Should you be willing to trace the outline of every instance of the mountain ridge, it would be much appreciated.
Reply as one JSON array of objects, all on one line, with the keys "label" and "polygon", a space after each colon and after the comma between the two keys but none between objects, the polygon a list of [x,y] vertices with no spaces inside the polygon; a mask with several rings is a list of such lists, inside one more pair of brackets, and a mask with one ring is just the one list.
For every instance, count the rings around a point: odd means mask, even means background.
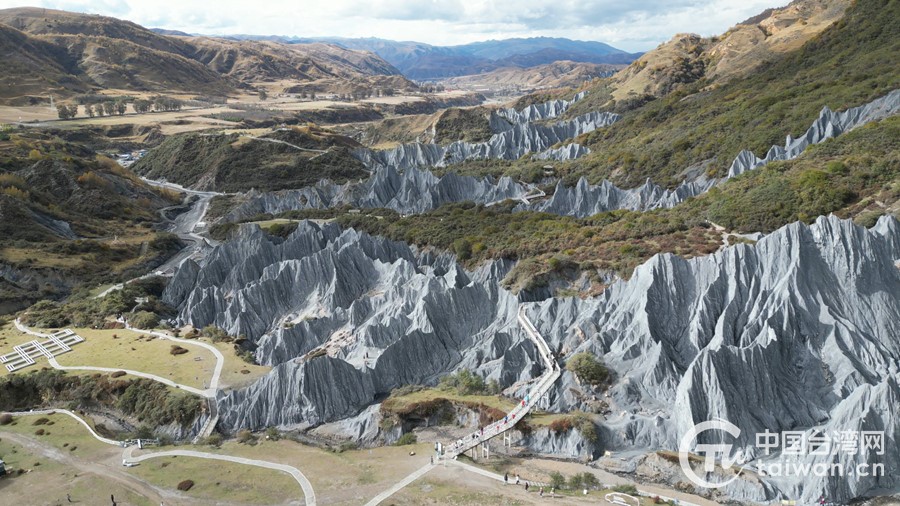
[{"label": "mountain ridge", "polygon": [[36,95],[45,96],[49,93],[62,96],[102,89],[122,89],[127,91],[178,92],[219,96],[255,87],[262,82],[293,80],[303,83],[322,82],[326,86],[350,82],[364,83],[382,78],[390,78],[392,88],[414,89],[415,85],[401,76],[399,71],[375,54],[345,48],[332,44],[284,44],[275,42],[241,41],[217,38],[163,34],[128,21],[111,17],[26,7],[0,10],[0,46],[10,55],[17,72],[4,74],[0,100],[22,104],[41,100]]}]

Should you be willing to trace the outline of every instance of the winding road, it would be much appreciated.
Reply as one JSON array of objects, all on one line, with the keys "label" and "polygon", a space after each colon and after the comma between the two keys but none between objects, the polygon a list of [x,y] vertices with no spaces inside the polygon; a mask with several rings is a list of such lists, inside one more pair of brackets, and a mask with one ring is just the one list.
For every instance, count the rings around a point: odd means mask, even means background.
[{"label": "winding road", "polygon": [[197,229],[201,227],[210,202],[215,196],[228,195],[223,193],[192,190],[177,184],[141,178],[142,181],[149,185],[181,192],[186,194],[185,202],[193,196],[198,196],[197,200],[192,203],[188,211],[181,214],[171,221],[168,231],[173,233],[188,244],[164,263],[151,272],[107,288],[95,297],[102,298],[114,291],[121,290],[125,285],[141,279],[157,276],[172,276],[180,263],[190,257],[204,255],[216,242],[197,234]]}]

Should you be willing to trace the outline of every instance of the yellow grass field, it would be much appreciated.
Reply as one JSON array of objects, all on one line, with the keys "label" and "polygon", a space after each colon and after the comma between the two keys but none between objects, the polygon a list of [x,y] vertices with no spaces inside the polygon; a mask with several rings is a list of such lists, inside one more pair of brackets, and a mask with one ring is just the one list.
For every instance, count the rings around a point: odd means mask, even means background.
[{"label": "yellow grass field", "polygon": [[[74,328],[73,330],[86,340],[72,347],[72,351],[58,356],[57,361],[64,366],[89,366],[128,369],[157,375],[178,383],[202,389],[207,387],[215,366],[215,358],[212,353],[202,347],[176,343],[131,331],[122,329],[105,330]],[[169,353],[175,344],[190,351],[185,354],[175,356]]]},{"label": "yellow grass field", "polygon": [[[119,504],[139,506],[155,506],[154,502],[138,494],[112,479],[102,477],[56,460],[52,457],[46,455],[39,449],[31,448],[0,438],[0,455],[13,474],[0,478],[0,493],[4,504],[31,504],[54,505],[67,503],[66,493],[70,496],[73,502],[83,504],[108,504],[110,495],[114,496]],[[15,472],[20,469],[26,470],[22,475]],[[5,429],[1,426],[0,433]]]},{"label": "yellow grass field", "polygon": [[193,488],[183,493],[189,497],[233,503],[261,505],[279,504],[294,501],[302,502],[304,496],[301,487],[290,475],[278,471],[235,463],[180,456],[155,458],[142,462],[137,467],[128,468],[128,472],[160,487],[168,489],[175,489],[181,481],[189,479],[194,482]]}]

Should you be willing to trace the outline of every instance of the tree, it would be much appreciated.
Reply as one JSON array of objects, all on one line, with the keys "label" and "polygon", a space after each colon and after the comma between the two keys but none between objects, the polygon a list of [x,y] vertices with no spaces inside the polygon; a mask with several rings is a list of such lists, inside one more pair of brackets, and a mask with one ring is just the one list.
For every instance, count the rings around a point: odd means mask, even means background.
[{"label": "tree", "polygon": [[149,111],[153,105],[151,101],[144,99],[138,99],[134,101],[133,105],[135,112],[140,113],[145,113]]},{"label": "tree", "polygon": [[268,97],[267,93],[264,89],[260,88],[258,91],[258,97],[260,101],[266,101]]},{"label": "tree", "polygon": [[96,115],[101,117],[104,116],[104,110],[102,105],[98,103],[93,106],[94,110],[96,114]]},{"label": "tree", "polygon": [[592,473],[588,472],[584,472],[582,475],[582,482],[585,488],[594,489],[599,487],[600,483],[596,476]]},{"label": "tree", "polygon": [[125,101],[124,100],[120,100],[115,103],[115,109],[117,113],[121,116],[125,113],[127,109],[127,105]]},{"label": "tree", "polygon": [[75,115],[71,114],[71,109],[67,106],[62,104],[57,106],[58,115],[60,119],[65,120],[71,119]]},{"label": "tree", "polygon": [[95,117],[95,112],[93,107],[89,104],[85,106],[85,111],[87,115],[91,118]]},{"label": "tree", "polygon": [[463,369],[456,373],[443,377],[440,381],[440,388],[447,390],[454,390],[460,395],[469,395],[486,393],[487,386],[481,376],[473,373],[467,369]]},{"label": "tree", "polygon": [[589,353],[584,352],[573,355],[567,362],[566,369],[576,375],[578,379],[591,385],[596,387],[604,383],[609,378],[609,372],[605,366],[593,355]]},{"label": "tree", "polygon": [[568,485],[571,489],[576,490],[580,489],[584,486],[583,475],[581,474],[575,474],[568,479]]},{"label": "tree", "polygon": [[566,484],[566,479],[562,474],[557,471],[554,471],[549,474],[550,482],[551,487],[558,489],[564,488]]},{"label": "tree", "polygon": [[110,101],[107,101],[102,104],[104,111],[107,116],[112,116],[115,112],[115,106],[114,102]]}]

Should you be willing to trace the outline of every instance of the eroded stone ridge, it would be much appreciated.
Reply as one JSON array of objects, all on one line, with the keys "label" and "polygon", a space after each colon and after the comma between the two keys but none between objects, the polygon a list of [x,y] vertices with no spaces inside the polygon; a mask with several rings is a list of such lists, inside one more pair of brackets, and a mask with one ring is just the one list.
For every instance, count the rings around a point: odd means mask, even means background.
[{"label": "eroded stone ridge", "polygon": [[[751,245],[742,244],[690,261],[670,254],[658,255],[636,269],[630,280],[613,282],[602,295],[591,299],[555,298],[529,305],[529,317],[562,357],[583,350],[601,357],[616,374],[608,392],[609,414],[600,428],[600,446],[614,451],[676,449],[679,438],[693,423],[722,416],[742,428],[734,454],[747,462],[757,457],[752,434],[765,430],[884,430],[889,442],[900,439],[900,422],[895,407],[900,397],[900,269],[900,222],[887,215],[869,230],[832,216],[819,218],[813,225],[790,224]],[[165,301],[179,308],[179,323],[216,324],[257,344],[257,359],[276,368],[252,386],[224,395],[219,406],[225,428],[310,425],[354,416],[398,385],[435,383],[441,375],[464,367],[496,380],[511,394],[528,390],[524,382],[540,375],[539,359],[514,318],[520,301],[499,286],[510,265],[500,261],[468,273],[449,256],[419,251],[406,245],[347,230],[304,222],[285,240],[272,239],[250,225],[238,239],[218,247],[203,267],[187,262],[166,290]],[[888,476],[805,477],[754,484],[744,479],[731,487],[732,494],[752,501],[771,500],[774,489],[809,502],[824,492],[838,502],[880,487],[899,487],[900,454],[889,449],[885,454],[838,455],[839,463],[884,463]],[[567,372],[548,395],[553,410],[585,409],[595,393]],[[831,456],[808,456],[806,462],[830,462]]]},{"label": "eroded stone ridge", "polygon": [[900,90],[896,90],[867,104],[836,113],[826,106],[815,121],[803,135],[795,139],[788,136],[784,147],[774,145],[763,158],[759,158],[749,151],[741,151],[732,163],[727,176],[720,179],[711,179],[703,175],[691,181],[686,181],[671,191],[648,180],[641,186],[631,189],[622,189],[605,180],[598,185],[591,185],[582,177],[574,187],[566,187],[560,182],[551,198],[545,201],[520,206],[520,209],[529,209],[570,216],[583,217],[610,210],[627,209],[637,211],[672,207],[691,197],[704,193],[714,186],[743,173],[777,160],[789,160],[797,157],[810,145],[819,143],[862,125],[889,117],[900,112]]},{"label": "eroded stone ridge", "polygon": [[[520,156],[530,150],[537,151],[536,159],[565,160],[581,157],[589,151],[577,144],[568,144],[558,148],[547,149],[558,141],[560,134],[554,128],[573,136],[611,121],[607,113],[591,113],[562,127],[522,124],[494,137],[501,140],[479,144],[455,143],[447,147],[419,143],[403,145],[393,150],[381,152],[362,151],[358,154],[374,171],[373,176],[365,181],[340,185],[325,181],[304,189],[249,195],[248,201],[228,215],[227,219],[235,221],[261,213],[276,213],[290,210],[348,205],[359,207],[387,207],[404,214],[421,213],[448,203],[467,201],[488,204],[508,198],[519,199],[529,193],[530,188],[507,177],[497,179],[462,176],[451,173],[439,177],[420,167],[445,165],[472,156],[489,157]],[[567,187],[560,181],[550,199],[519,205],[518,210],[534,210],[569,216],[584,217],[605,211],[621,209],[644,210],[672,207],[691,197],[699,195],[730,178],[774,160],[785,160],[798,156],[808,145],[818,143],[869,122],[886,118],[900,111],[900,89],[867,104],[836,114],[826,107],[804,135],[796,139],[788,137],[785,147],[773,146],[762,160],[748,151],[743,151],[734,159],[727,177],[714,180],[703,175],[669,190],[648,180],[638,188],[622,189],[608,181],[592,186],[583,177],[575,186]],[[543,136],[532,132],[549,128],[554,133]]]}]

